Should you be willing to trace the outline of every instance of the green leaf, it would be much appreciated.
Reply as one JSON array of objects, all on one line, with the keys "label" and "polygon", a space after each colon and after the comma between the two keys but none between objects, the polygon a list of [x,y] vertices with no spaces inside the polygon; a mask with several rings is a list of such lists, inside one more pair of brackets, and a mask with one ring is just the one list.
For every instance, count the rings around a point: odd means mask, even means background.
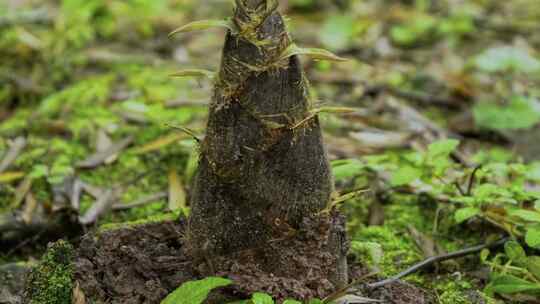
[{"label": "green leaf", "polygon": [[526,221],[540,223],[540,212],[520,209],[518,210],[514,210],[509,213],[511,214],[509,215],[518,217]]},{"label": "green leaf", "polygon": [[312,299],[310,300],[309,300],[308,304],[324,304],[324,302],[322,300],[318,299]]},{"label": "green leaf", "polygon": [[435,160],[443,157],[447,157],[458,147],[460,142],[458,140],[452,139],[446,139],[444,140],[436,141],[428,146],[428,152],[427,154],[430,159]]},{"label": "green leaf", "polygon": [[301,302],[294,300],[288,299],[284,301],[283,304],[302,304]]},{"label": "green leaf", "polygon": [[527,267],[528,271],[534,275],[537,279],[540,279],[540,256],[529,256],[527,259]]},{"label": "green leaf", "polygon": [[490,250],[488,249],[483,249],[480,253],[480,260],[484,263],[486,262],[488,257],[490,253]]},{"label": "green leaf", "polygon": [[499,197],[507,198],[513,196],[507,189],[503,188],[498,185],[489,183],[485,183],[477,187],[473,191],[473,195],[476,200],[482,203],[488,202],[493,200]]},{"label": "green leaf", "polygon": [[509,46],[499,47],[491,48],[476,57],[475,63],[478,68],[486,72],[495,72],[514,71],[527,73],[538,72],[540,71],[540,61],[532,56],[525,50],[520,48]]},{"label": "green leaf", "polygon": [[401,186],[406,185],[416,180],[422,176],[422,172],[420,169],[410,166],[405,165],[401,167],[395,172],[393,174],[390,182],[392,186]]},{"label": "green leaf", "polygon": [[514,276],[505,274],[506,275],[497,275],[490,283],[486,288],[488,292],[492,293],[509,294],[519,293],[526,292],[536,292],[540,291],[540,284],[536,284]]},{"label": "green leaf", "polygon": [[538,249],[540,249],[540,226],[536,226],[528,228],[525,236],[525,240],[528,246]]},{"label": "green leaf", "polygon": [[349,44],[354,34],[355,25],[355,21],[351,16],[341,15],[334,15],[328,18],[322,27],[319,36],[321,41],[325,47],[334,50],[340,50],[346,48]]},{"label": "green leaf", "polygon": [[228,279],[217,277],[210,277],[200,280],[187,282],[183,284],[178,288],[167,296],[160,304],[201,304],[206,298],[211,290],[220,287],[226,286],[232,284],[232,281]]},{"label": "green leaf", "polygon": [[346,159],[344,160],[340,160],[332,161],[332,170],[334,177],[335,181],[340,181],[348,179],[358,175],[365,167],[364,163],[358,160],[352,159]]},{"label": "green leaf", "polygon": [[188,32],[195,31],[206,30],[211,28],[218,27],[226,28],[234,32],[235,27],[230,20],[201,20],[192,22],[174,30],[174,31],[169,34],[169,38],[175,35],[175,34]]},{"label": "green leaf", "polygon": [[533,181],[540,182],[540,162],[535,162],[531,164],[530,164],[526,173],[526,177],[531,180]]},{"label": "green leaf", "polygon": [[477,126],[488,129],[495,130],[510,130],[529,129],[539,123],[540,123],[540,103],[536,100],[532,98],[528,98],[521,96],[517,96],[512,98],[508,105],[504,106],[488,102],[481,102],[474,105],[473,110],[473,115]]},{"label": "green leaf", "polygon": [[254,293],[251,300],[253,303],[254,304],[274,304],[274,302],[271,296],[267,294],[263,293]]},{"label": "green leaf", "polygon": [[457,210],[454,215],[455,220],[457,224],[463,223],[465,221],[479,214],[482,211],[478,208],[474,207],[465,207],[467,208],[462,208]]},{"label": "green leaf", "polygon": [[328,51],[323,49],[313,48],[302,48],[293,43],[282,53],[279,60],[283,60],[292,56],[299,55],[306,55],[316,60],[339,61],[347,61],[347,59],[338,56]]},{"label": "green leaf", "polygon": [[506,242],[504,248],[505,248],[505,252],[509,259],[510,259],[519,266],[522,266],[527,264],[527,256],[524,250],[519,243],[518,243],[514,241],[508,241],[510,242]]},{"label": "green leaf", "polygon": [[435,28],[437,22],[434,18],[428,15],[420,14],[416,16],[411,21],[405,24],[392,27],[390,31],[390,34],[392,41],[400,45],[407,46],[411,46],[415,44],[415,43],[428,37],[429,33]]}]

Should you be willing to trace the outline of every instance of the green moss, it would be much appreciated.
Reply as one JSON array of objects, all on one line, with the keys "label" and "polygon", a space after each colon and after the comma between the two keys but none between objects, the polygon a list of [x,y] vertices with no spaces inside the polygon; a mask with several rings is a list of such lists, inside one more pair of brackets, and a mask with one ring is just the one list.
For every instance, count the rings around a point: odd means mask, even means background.
[{"label": "green moss", "polygon": [[167,221],[172,221],[178,219],[180,213],[172,212],[163,213],[156,215],[150,216],[146,218],[127,222],[117,223],[109,223],[101,225],[98,230],[98,233],[102,233],[107,231],[125,228],[132,228],[136,226],[153,223],[157,223]]},{"label": "green moss", "polygon": [[422,258],[418,252],[412,239],[407,235],[399,232],[387,226],[372,226],[361,229],[355,236],[354,239],[361,242],[370,242],[379,244],[382,246],[383,256],[379,265],[382,276],[392,276],[402,271]]},{"label": "green moss", "polygon": [[468,282],[451,280],[451,281],[446,280],[441,282],[440,282],[434,286],[434,291],[438,294],[439,302],[441,304],[467,304],[471,302],[469,298],[464,292],[471,288],[471,286]]},{"label": "green moss", "polygon": [[68,242],[61,240],[50,246],[36,267],[31,272],[29,276],[26,293],[30,304],[70,304],[73,286],[72,277],[73,267],[71,263],[73,255],[73,246]]}]

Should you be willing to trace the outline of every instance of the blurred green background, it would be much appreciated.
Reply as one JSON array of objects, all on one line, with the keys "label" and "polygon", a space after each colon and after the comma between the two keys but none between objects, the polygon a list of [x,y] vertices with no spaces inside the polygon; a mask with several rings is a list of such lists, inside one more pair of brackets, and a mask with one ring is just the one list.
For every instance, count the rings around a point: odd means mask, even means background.
[{"label": "blurred green background", "polygon": [[[171,39],[166,35],[174,29],[191,21],[203,19],[223,19],[231,15],[234,1],[204,0],[5,0],[0,3],[0,160],[5,159],[17,141],[25,146],[6,167],[0,166],[0,210],[46,214],[67,201],[61,199],[65,187],[75,179],[100,188],[122,185],[117,204],[127,204],[155,194],[155,199],[141,207],[103,215],[99,223],[120,222],[159,214],[176,207],[186,208],[189,195],[189,184],[197,165],[197,145],[190,137],[172,126],[187,127],[199,136],[204,134],[206,108],[212,94],[212,81],[202,78],[173,78],[168,75],[178,70],[189,68],[217,70],[225,32],[219,29],[178,35]],[[339,191],[352,187],[351,177],[362,170],[366,156],[373,166],[394,162],[390,167],[401,166],[409,150],[424,151],[435,141],[449,137],[461,139],[460,160],[467,165],[516,162],[524,163],[528,188],[537,191],[540,178],[540,6],[537,0],[401,0],[286,0],[280,2],[280,11],[284,13],[293,39],[301,46],[325,48],[351,60],[342,64],[303,60],[312,88],[312,99],[318,104],[352,107],[356,112],[346,116],[323,115],[322,119],[330,157],[336,169]],[[365,206],[353,207],[352,230],[363,225],[367,213]],[[366,232],[361,238],[384,240],[392,234],[388,231]],[[170,192],[171,182],[182,199],[174,206],[163,193]],[[94,202],[92,195],[83,195],[79,212],[84,213]],[[28,211],[28,192],[39,203]],[[407,220],[396,220],[397,229],[405,230]],[[411,243],[385,248],[395,253]],[[25,259],[24,255],[7,256],[4,260]],[[104,151],[102,159],[92,162],[92,156]],[[412,179],[409,165],[403,184]],[[470,303],[458,301],[449,297],[445,303]],[[457,289],[467,289],[472,286],[465,283]],[[459,243],[446,244],[454,249]],[[408,261],[419,259],[414,254]]]}]

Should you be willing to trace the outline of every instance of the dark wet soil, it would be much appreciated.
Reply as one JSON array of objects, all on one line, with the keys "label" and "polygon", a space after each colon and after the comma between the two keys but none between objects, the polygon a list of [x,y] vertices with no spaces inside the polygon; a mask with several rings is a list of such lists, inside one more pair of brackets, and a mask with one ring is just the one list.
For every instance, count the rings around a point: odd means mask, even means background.
[{"label": "dark wet soil", "polygon": [[[281,300],[288,298],[300,299],[323,298],[337,288],[325,277],[325,266],[334,263],[334,257],[324,251],[324,238],[319,237],[316,230],[309,233],[300,233],[274,241],[264,247],[221,257],[189,256],[183,242],[185,223],[169,221],[158,223],[153,223],[111,230],[84,236],[75,259],[75,276],[86,296],[100,303],[146,304],[159,303],[168,294],[184,282],[205,277],[209,275],[226,276],[234,280],[234,286],[221,290],[212,296],[211,303],[225,303],[224,299],[243,298],[256,291],[264,291]],[[431,303],[430,298],[426,292],[414,286],[403,283],[395,283],[386,287],[377,289],[364,296],[380,299],[387,303],[403,304],[408,303]],[[284,269],[282,265],[265,265],[264,260],[288,264],[291,271],[278,273],[271,269]],[[353,278],[361,271],[357,265],[352,265],[349,270]]]}]

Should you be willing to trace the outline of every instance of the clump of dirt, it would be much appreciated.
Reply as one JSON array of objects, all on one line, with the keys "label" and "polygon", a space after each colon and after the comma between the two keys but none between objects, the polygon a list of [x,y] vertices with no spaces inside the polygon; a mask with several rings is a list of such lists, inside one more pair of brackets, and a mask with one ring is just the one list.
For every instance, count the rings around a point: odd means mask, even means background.
[{"label": "clump of dirt", "polygon": [[405,282],[401,281],[397,281],[380,288],[369,290],[364,291],[365,296],[373,299],[377,299],[382,301],[382,303],[401,304],[427,304],[436,303],[432,295],[428,294],[427,292],[420,288]]},{"label": "clump of dirt", "polygon": [[337,260],[339,256],[328,249],[333,247],[330,243],[333,232],[330,227],[341,227],[344,220],[341,215],[333,214],[329,216],[324,216],[309,218],[305,218],[298,229],[290,230],[286,233],[276,232],[275,237],[263,246],[216,258],[199,266],[203,275],[215,274],[229,277],[234,281],[236,292],[248,296],[253,293],[259,291],[265,292],[278,299],[288,299],[307,300],[315,298],[322,298],[339,288],[332,283],[331,276],[335,271],[336,265],[340,264]]},{"label": "clump of dirt", "polygon": [[[159,303],[168,294],[184,282],[214,275],[229,277],[234,281],[234,285],[220,290],[206,303],[223,303],[224,298],[237,299],[247,298],[253,292],[262,291],[273,295],[279,302],[285,299],[306,300],[312,298],[323,298],[338,288],[327,278],[329,266],[336,265],[336,255],[327,251],[329,238],[328,227],[336,218],[323,217],[314,219],[305,220],[299,229],[271,241],[265,246],[210,259],[203,254],[191,256],[183,237],[186,226],[183,221],[169,221],[124,227],[87,235],[83,239],[77,252],[74,264],[74,276],[87,297],[99,302],[136,304],[143,303]],[[426,293],[414,286],[394,284],[375,291],[371,296],[385,300],[389,303],[426,303]]]},{"label": "clump of dirt", "polygon": [[158,303],[170,292],[184,282],[195,278],[195,274],[191,268],[191,261],[182,254],[182,240],[181,235],[185,227],[184,222],[172,221],[166,221],[125,227],[84,235],[76,254],[75,261],[74,277],[87,297],[105,303],[133,304],[146,303]]}]

